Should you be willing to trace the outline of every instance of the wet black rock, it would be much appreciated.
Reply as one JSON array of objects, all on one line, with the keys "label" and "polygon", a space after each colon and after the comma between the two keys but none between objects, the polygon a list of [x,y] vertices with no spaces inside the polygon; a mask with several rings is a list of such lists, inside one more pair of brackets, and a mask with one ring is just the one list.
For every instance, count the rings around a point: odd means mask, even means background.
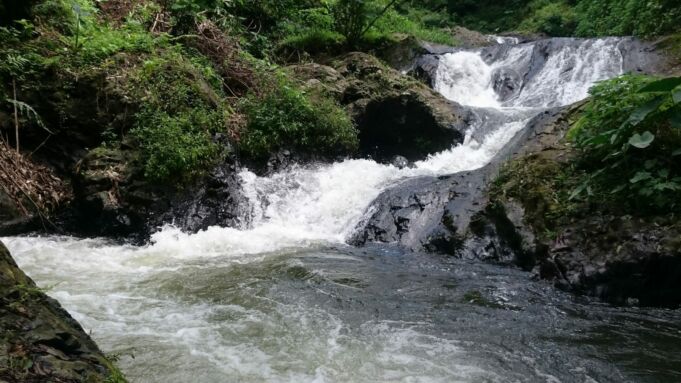
[{"label": "wet black rock", "polygon": [[410,168],[408,167],[413,167],[413,163],[412,163],[405,157],[399,155],[395,155],[390,161],[390,164],[394,166],[399,169]]},{"label": "wet black rock", "polygon": [[[426,250],[461,255],[463,246],[470,238],[470,226],[487,204],[486,192],[491,181],[496,175],[503,162],[510,157],[515,156],[532,142],[541,142],[542,138],[555,122],[565,117],[560,109],[554,109],[538,116],[505,147],[489,165],[477,170],[440,177],[425,177],[408,180],[383,192],[374,202],[369,210],[374,212],[361,226],[350,242],[356,245],[361,245],[371,242],[397,243],[406,248],[416,251]],[[476,249],[481,258],[494,258],[500,261],[508,261],[508,256],[496,255],[492,256],[484,255],[480,249]]]}]

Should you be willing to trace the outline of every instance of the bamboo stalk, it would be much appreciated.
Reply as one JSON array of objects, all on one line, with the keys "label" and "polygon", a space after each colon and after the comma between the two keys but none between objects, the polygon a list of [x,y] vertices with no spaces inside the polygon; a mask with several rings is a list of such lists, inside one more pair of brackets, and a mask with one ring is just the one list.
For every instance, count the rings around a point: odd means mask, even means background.
[{"label": "bamboo stalk", "polygon": [[13,95],[15,102],[13,103],[14,107],[15,132],[16,148],[17,154],[21,153],[20,152],[19,137],[19,128],[18,111],[17,102],[16,81],[13,77],[12,83],[13,89]]}]

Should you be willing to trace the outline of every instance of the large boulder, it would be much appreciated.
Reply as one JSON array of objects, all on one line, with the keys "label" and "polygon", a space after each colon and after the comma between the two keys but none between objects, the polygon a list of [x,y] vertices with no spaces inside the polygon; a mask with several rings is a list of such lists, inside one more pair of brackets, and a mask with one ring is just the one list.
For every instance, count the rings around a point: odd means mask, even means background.
[{"label": "large boulder", "polygon": [[112,366],[96,345],[77,322],[53,299],[44,294],[29,277],[18,268],[4,244],[0,243],[0,382],[108,382],[113,373]]},{"label": "large boulder", "polygon": [[377,160],[387,162],[396,155],[401,155],[412,161],[422,159],[428,155],[445,150],[463,141],[468,114],[461,106],[446,99],[425,85],[387,66],[375,57],[364,53],[355,52],[334,60],[330,65],[304,64],[289,67],[289,71],[311,92],[326,92],[334,97],[348,109],[359,131],[361,154],[371,156]]}]

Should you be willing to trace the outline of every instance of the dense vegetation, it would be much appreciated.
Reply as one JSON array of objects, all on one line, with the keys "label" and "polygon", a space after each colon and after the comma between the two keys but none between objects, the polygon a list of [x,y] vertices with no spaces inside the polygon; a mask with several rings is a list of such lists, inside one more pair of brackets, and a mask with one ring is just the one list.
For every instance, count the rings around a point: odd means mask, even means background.
[{"label": "dense vegetation", "polygon": [[577,198],[582,196],[612,205],[619,209],[650,213],[679,211],[681,207],[681,168],[679,158],[681,154],[681,78],[655,79],[643,76],[624,76],[598,85],[591,90],[592,99],[571,131],[570,136],[579,152],[578,160],[579,166],[588,176],[570,197]]},{"label": "dense vegetation", "polygon": [[599,216],[635,217],[643,220],[663,217],[662,225],[672,223],[681,210],[681,77],[660,78],[626,75],[619,78],[602,82],[591,90],[591,99],[582,107],[573,111],[569,130],[565,141],[556,152],[549,150],[514,160],[504,168],[492,189],[492,195],[516,198],[532,208],[529,223],[549,237],[556,235],[555,231],[577,219]]},{"label": "dense vegetation", "polygon": [[[461,24],[475,30],[493,33],[508,31],[516,31],[524,33],[541,33],[553,36],[579,36],[584,37],[614,35],[631,35],[650,37],[678,31],[681,27],[678,21],[681,17],[681,3],[674,0],[501,0],[428,0],[419,2],[427,26]],[[417,1],[411,1],[412,6],[417,6]]]},{"label": "dense vegetation", "polygon": [[[140,167],[149,180],[166,181],[192,178],[235,149],[244,157],[263,158],[283,148],[329,155],[351,154],[357,147],[357,133],[346,111],[325,95],[309,95],[278,68],[280,64],[316,55],[337,54],[351,50],[370,50],[392,44],[396,32],[439,43],[455,44],[450,29],[459,22],[484,31],[514,30],[560,35],[634,34],[652,36],[677,30],[681,6],[672,0],[582,1],[556,0],[456,1],[444,0],[410,1],[380,0],[257,0],[182,0],[148,1],[36,0],[20,3],[7,0],[2,2],[4,14],[0,28],[0,68],[2,111],[6,117],[3,140],[20,149],[21,137],[37,130],[48,137],[57,129],[85,129],[98,124],[103,146],[133,145],[139,153]],[[675,107],[670,96],[639,124],[626,123],[621,117],[639,110],[643,101],[660,99],[658,95],[633,91],[649,79],[629,77],[594,88],[594,98],[574,134],[576,144],[584,153],[583,170],[596,173],[582,191],[594,191],[614,181],[601,179],[600,174],[639,182],[617,186],[623,196],[640,193],[638,186],[661,189],[662,194],[674,194],[678,171],[663,160],[649,154],[675,149],[674,130],[650,127]],[[100,97],[106,99],[105,111],[92,116],[78,104],[95,97],[99,111]],[[644,141],[655,135],[650,151],[627,144],[632,133]],[[594,139],[608,134],[614,151]],[[604,170],[602,156],[608,165],[628,170],[619,173]],[[79,94],[85,85],[100,89],[91,94]],[[232,145],[217,144],[218,137],[226,137]],[[619,128],[616,138],[610,133]]]}]

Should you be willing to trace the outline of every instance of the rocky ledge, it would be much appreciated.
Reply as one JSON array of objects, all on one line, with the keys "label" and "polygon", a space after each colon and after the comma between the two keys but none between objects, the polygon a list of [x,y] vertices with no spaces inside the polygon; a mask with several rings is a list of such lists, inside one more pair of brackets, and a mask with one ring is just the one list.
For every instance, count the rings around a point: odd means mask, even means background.
[{"label": "rocky ledge", "polygon": [[336,59],[326,65],[312,63],[292,66],[287,69],[313,94],[321,92],[331,95],[348,109],[359,131],[360,147],[360,154],[370,156],[376,160],[386,162],[396,155],[405,157],[411,161],[423,159],[429,154],[448,149],[454,143],[462,143],[469,113],[461,106],[448,100],[425,85],[385,65],[375,57],[367,54],[356,52]]},{"label": "rocky ledge", "polygon": [[[547,222],[553,194],[542,181],[552,177],[572,156],[570,147],[565,144],[564,137],[575,114],[579,112],[581,103],[568,108],[549,111],[537,117],[487,166],[478,170],[438,178],[426,177],[407,181],[382,193],[369,210],[374,212],[358,230],[351,243],[359,246],[371,242],[395,243],[410,250],[432,252],[520,267],[531,272],[534,278],[548,280],[563,290],[597,297],[616,304],[673,307],[681,306],[681,226],[673,217],[665,216],[640,218],[630,216],[599,213],[597,208],[551,224]],[[512,171],[519,167],[526,171]]]},{"label": "rocky ledge", "polygon": [[29,277],[20,270],[4,245],[0,242],[0,330],[2,334],[0,344],[0,382],[54,382],[58,383],[77,382],[124,382],[123,378],[76,321],[53,299],[44,294]]}]

